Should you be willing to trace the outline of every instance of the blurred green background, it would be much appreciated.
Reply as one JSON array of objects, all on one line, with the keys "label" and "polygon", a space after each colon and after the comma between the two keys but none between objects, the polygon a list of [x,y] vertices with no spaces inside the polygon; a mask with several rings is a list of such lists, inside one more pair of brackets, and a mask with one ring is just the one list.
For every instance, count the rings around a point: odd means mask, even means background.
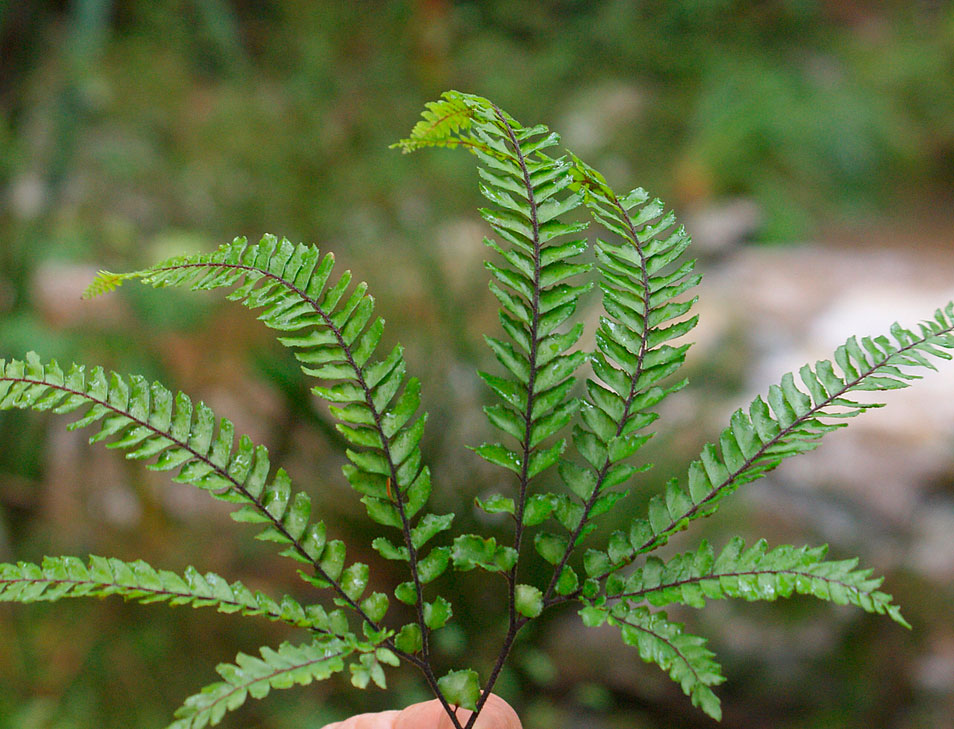
[{"label": "blurred green background", "polygon": [[[463,503],[508,483],[462,448],[493,437],[478,408],[487,398],[472,372],[492,365],[479,336],[498,325],[482,271],[476,176],[467,155],[438,152],[405,157],[387,147],[410,130],[423,104],[448,87],[486,95],[525,123],[545,122],[619,187],[641,185],[665,198],[692,225],[707,267],[724,271],[745,260],[758,278],[766,261],[806,261],[796,285],[832,266],[797,251],[849,250],[849,279],[875,258],[873,245],[922,261],[950,283],[954,182],[954,5],[940,0],[871,3],[811,0],[406,1],[210,0],[0,0],[0,358],[28,351],[145,374],[204,399],[259,441],[311,492],[332,531],[352,545],[350,555],[377,564],[384,588],[404,579],[367,548],[373,533],[340,474],[340,444],[323,408],[311,398],[292,361],[244,310],[201,295],[127,288],[101,302],[78,299],[97,269],[131,270],[170,255],[209,250],[234,236],[270,232],[322,246],[368,283],[388,321],[387,342],[404,342],[411,370],[422,378],[431,419],[424,447],[437,475],[437,503],[460,514],[458,526],[493,532],[503,524],[477,522]],[[797,599],[786,605],[716,605],[704,615],[676,613],[710,638],[730,681],[722,688],[727,727],[937,727],[954,725],[954,543],[953,437],[942,460],[912,485],[909,512],[870,511],[865,491],[822,490],[820,511],[772,507],[792,497],[783,477],[762,488],[763,499],[727,506],[704,530],[719,545],[728,530],[798,542],[830,541],[837,556],[857,554],[887,576],[915,628],[911,634],[870,616]],[[43,554],[108,554],[178,570],[190,563],[273,593],[309,597],[290,562],[276,558],[201,494],[157,478],[70,433],[57,420],[16,412],[0,416],[0,561],[39,560]],[[279,626],[203,612],[109,600],[0,608],[0,729],[162,727],[186,695],[214,679],[214,664],[294,636]],[[661,673],[599,632],[581,635],[572,615],[554,615],[527,632],[499,686],[533,729],[712,727]],[[696,385],[680,403],[698,415],[673,412],[678,431],[655,439],[655,469],[639,485],[637,501],[693,456],[752,381],[745,367],[756,347],[744,324],[722,324],[689,364]],[[392,707],[425,697],[414,673],[394,672],[391,692],[353,692],[342,680],[249,702],[225,726],[310,729],[354,711]],[[472,663],[486,672],[500,624],[484,607],[500,596],[499,584],[470,574],[441,583],[454,597],[457,624],[438,634],[450,667]],[[939,563],[896,557],[920,550],[939,557]],[[934,522],[907,520],[907,513],[930,514]],[[941,535],[933,542],[917,541],[928,528]]]}]

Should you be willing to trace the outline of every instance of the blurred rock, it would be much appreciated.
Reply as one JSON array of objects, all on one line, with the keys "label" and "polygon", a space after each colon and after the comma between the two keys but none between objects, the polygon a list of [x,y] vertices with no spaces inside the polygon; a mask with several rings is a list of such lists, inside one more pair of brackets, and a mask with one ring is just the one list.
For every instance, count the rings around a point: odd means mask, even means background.
[{"label": "blurred rock", "polygon": [[[831,358],[835,348],[852,335],[865,336],[886,333],[894,320],[911,329],[954,297],[954,252],[949,249],[843,250],[813,246],[795,247],[741,249],[705,278],[700,288],[698,346],[689,351],[691,359],[712,356],[716,346],[741,339],[749,362],[745,391],[726,405],[722,418],[766,389],[787,372],[796,372],[803,364]],[[875,394],[869,400],[888,404],[852,420],[845,431],[828,436],[818,450],[783,464],[771,479],[784,481],[790,489],[833,492],[909,534],[921,533],[931,546],[915,547],[912,563],[933,574],[947,573],[954,558],[954,543],[938,536],[954,533],[954,508],[949,504],[937,509],[923,506],[933,483],[951,473],[954,453],[954,371],[938,360],[939,373],[929,373],[909,389]],[[711,424],[711,433],[724,425],[722,421]],[[779,503],[775,508],[785,510],[790,504]],[[783,492],[773,491],[770,498],[777,499]]]},{"label": "blurred rock", "polygon": [[40,265],[33,280],[32,293],[37,309],[52,326],[60,328],[91,322],[102,324],[118,323],[122,318],[122,305],[118,296],[103,296],[84,301],[81,296],[97,274],[97,269],[93,266],[57,261],[46,261]]},{"label": "blurred rock", "polygon": [[759,228],[762,223],[762,211],[755,201],[745,198],[736,198],[709,204],[688,210],[684,216],[686,228],[691,232],[694,250],[698,253],[711,255],[721,253],[749,239]]},{"label": "blurred rock", "polygon": [[28,172],[11,181],[9,196],[9,206],[14,215],[21,220],[28,220],[36,217],[43,211],[48,199],[48,191],[40,175],[34,172]]},{"label": "blurred rock", "polygon": [[[948,501],[944,503],[926,503],[915,513],[913,522],[918,525],[919,539],[912,545],[908,558],[909,565],[922,574],[939,582],[949,584],[954,578],[954,502]],[[954,679],[950,685],[954,687]]]},{"label": "blurred rock", "polygon": [[607,81],[597,85],[583,88],[563,107],[570,110],[552,128],[560,130],[568,148],[581,155],[590,154],[608,145],[614,132],[621,127],[635,123],[645,105],[646,95],[640,88],[632,84],[619,81]]},{"label": "blurred rock", "polygon": [[949,694],[954,686],[954,634],[949,633],[945,635],[934,637],[932,651],[921,656],[915,666],[915,675],[918,685],[925,690],[938,693]]}]

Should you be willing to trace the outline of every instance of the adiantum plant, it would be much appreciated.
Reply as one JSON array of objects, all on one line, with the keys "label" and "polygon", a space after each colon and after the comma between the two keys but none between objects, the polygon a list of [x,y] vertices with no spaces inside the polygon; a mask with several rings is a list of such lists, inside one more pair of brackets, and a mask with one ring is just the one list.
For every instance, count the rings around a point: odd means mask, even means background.
[{"label": "adiantum plant", "polygon": [[[700,279],[686,253],[691,239],[664,205],[640,188],[619,195],[599,172],[560,147],[560,138],[543,126],[525,127],[485,98],[451,91],[428,106],[400,149],[464,148],[477,159],[481,192],[491,204],[480,212],[492,230],[489,288],[500,303],[501,334],[485,339],[502,366],[497,373],[478,373],[497,399],[485,411],[500,440],[475,447],[475,454],[510,473],[508,491],[477,500],[477,509],[510,516],[513,540],[453,533],[453,515],[428,509],[433,477],[420,448],[427,416],[420,412],[421,383],[407,373],[401,347],[380,351],[384,325],[363,282],[353,285],[350,272],[335,274],[332,254],[267,236],[254,245],[240,238],[207,255],[174,258],[131,274],[100,273],[87,295],[103,294],[132,279],[156,287],[226,290],[228,299],[244,304],[291,349],[349,445],[343,473],[381,532],[371,545],[384,559],[406,563],[406,580],[384,592],[369,592],[370,568],[349,558],[345,544],[311,510],[311,498],[270,462],[267,451],[205,405],[154,382],[75,364],[64,368],[31,352],[23,360],[0,361],[0,407],[79,414],[69,428],[93,428],[91,439],[234,505],[233,519],[249,523],[299,566],[298,575],[317,591],[315,604],[270,596],[195,568],[178,573],[113,558],[64,556],[0,566],[0,600],[24,603],[93,596],[204,607],[286,623],[303,631],[299,639],[218,665],[219,680],[184,701],[169,729],[198,729],[216,723],[247,700],[348,670],[355,687],[384,686],[388,668],[404,663],[415,667],[458,729],[472,728],[476,714],[462,726],[454,707],[480,710],[493,688],[521,629],[547,611],[573,608],[585,626],[612,625],[642,659],[662,667],[701,711],[719,719],[721,670],[706,642],[666,616],[666,605],[702,606],[718,599],[772,600],[802,594],[879,613],[907,626],[893,600],[855,559],[827,561],[825,547],[748,545],[736,537],[719,549],[707,543],[665,561],[653,555],[670,537],[718,509],[723,499],[875,405],[855,398],[858,392],[903,388],[954,348],[954,302],[911,330],[895,324],[886,336],[851,338],[828,359],[804,366],[731,415],[728,425],[694,462],[607,539],[592,534],[602,514],[626,508],[629,491],[640,489],[640,450],[651,436],[658,404],[686,384],[677,375],[689,345],[679,342],[694,328],[692,289]],[[448,570],[497,572],[502,579],[500,648],[496,662],[485,676],[465,666],[439,677],[433,669],[434,635],[454,618],[452,597],[440,592],[440,576]],[[595,282],[604,310],[595,331],[583,340],[584,324],[569,322]],[[594,245],[596,265],[580,261],[587,248],[581,206],[602,233]],[[521,580],[533,550],[546,562],[548,578],[532,584]],[[388,619],[393,599],[410,607],[410,623]],[[580,340],[596,342],[592,352],[580,347]],[[453,474],[439,474],[446,489]]]}]

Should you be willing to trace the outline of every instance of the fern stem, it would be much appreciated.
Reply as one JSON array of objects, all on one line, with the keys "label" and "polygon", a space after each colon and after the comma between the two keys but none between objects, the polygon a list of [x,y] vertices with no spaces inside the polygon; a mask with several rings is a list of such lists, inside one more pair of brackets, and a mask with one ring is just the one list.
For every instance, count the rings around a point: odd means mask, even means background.
[{"label": "fern stem", "polygon": [[497,659],[478,700],[473,714],[466,725],[461,729],[472,729],[482,708],[491,694],[509,655],[519,632],[531,619],[521,616],[511,623]]},{"label": "fern stem", "polygon": [[514,548],[518,556],[510,572],[509,587],[509,606],[511,633],[517,622],[515,592],[517,568],[524,530],[523,525],[523,518],[529,487],[529,465],[531,450],[532,415],[534,403],[534,388],[537,374],[538,344],[538,336],[540,313],[539,301],[541,270],[541,251],[540,230],[535,195],[528,168],[515,133],[499,107],[492,105],[495,113],[511,144],[516,159],[520,167],[528,197],[534,254],[533,295],[531,305],[532,316],[529,341],[530,349],[528,353],[529,372],[527,387],[527,403],[524,416],[525,426],[522,448],[521,471],[519,478],[519,492],[514,515],[515,521]]},{"label": "fern stem", "polygon": [[514,512],[515,526],[514,543],[517,559],[506,577],[508,582],[508,599],[509,627],[496,662],[484,687],[473,714],[464,729],[471,729],[479,713],[493,689],[520,630],[530,619],[517,615],[515,594],[520,551],[524,532],[523,518],[529,489],[529,464],[532,447],[530,447],[538,353],[538,336],[540,313],[541,248],[540,231],[535,193],[525,159],[514,131],[500,108],[491,104],[498,119],[507,136],[520,168],[529,203],[533,250],[533,295],[531,303],[531,320],[528,357],[529,371],[527,386],[527,403],[524,415],[525,427],[522,443],[521,472],[519,478],[519,493]]},{"label": "fern stem", "polygon": [[429,658],[426,660],[400,650],[395,647],[392,639],[388,639],[386,643],[391,650],[397,655],[410,663],[420,670],[433,695],[436,697],[451,720],[453,725],[454,729],[464,729],[457,718],[453,708],[448,702],[441,691],[436,676],[430,663]]}]

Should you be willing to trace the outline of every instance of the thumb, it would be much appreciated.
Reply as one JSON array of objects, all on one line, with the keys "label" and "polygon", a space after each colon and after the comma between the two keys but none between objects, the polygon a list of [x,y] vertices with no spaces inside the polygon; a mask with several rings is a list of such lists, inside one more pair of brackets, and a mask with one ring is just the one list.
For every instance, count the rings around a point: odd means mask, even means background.
[{"label": "thumb", "polygon": [[[454,729],[453,723],[440,702],[436,699],[410,706],[398,714],[392,729]],[[495,694],[491,694],[482,708],[473,729],[522,729],[522,725],[515,711],[506,701]],[[462,726],[466,724],[473,712],[468,710],[458,709],[455,715]]]},{"label": "thumb", "polygon": [[399,712],[394,710],[375,713],[366,713],[354,716],[340,722],[336,722],[327,725],[322,729],[393,729],[393,723]]}]

